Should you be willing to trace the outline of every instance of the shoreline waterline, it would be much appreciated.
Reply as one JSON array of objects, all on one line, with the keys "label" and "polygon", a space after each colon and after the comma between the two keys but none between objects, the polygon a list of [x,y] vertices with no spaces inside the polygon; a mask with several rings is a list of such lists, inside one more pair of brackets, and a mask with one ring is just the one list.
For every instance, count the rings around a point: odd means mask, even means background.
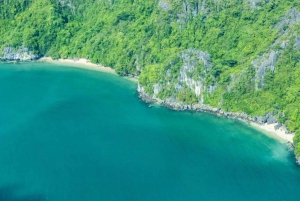
[{"label": "shoreline waterline", "polygon": [[190,108],[176,107],[179,105],[173,105],[166,103],[157,101],[157,100],[150,97],[149,99],[149,95],[144,93],[139,90],[138,90],[140,94],[141,95],[139,95],[142,100],[147,103],[154,103],[168,108],[172,110],[178,111],[201,112],[208,113],[218,117],[223,117],[231,119],[234,119],[244,123],[253,128],[259,131],[263,134],[282,142],[287,142],[293,144],[293,140],[295,133],[290,133],[286,128],[284,125],[278,125],[278,123],[274,123],[272,124],[255,122],[252,117],[244,113],[232,112],[225,112],[221,110],[223,109],[218,108],[214,108],[210,106],[198,104],[199,105],[184,105],[189,107]]},{"label": "shoreline waterline", "polygon": [[[117,74],[114,69],[97,64],[92,63],[87,59],[82,58],[76,59],[59,59],[55,60],[50,57],[43,57],[36,61],[38,62],[42,62],[58,64],[63,64],[67,66],[89,70],[99,71],[112,74],[117,75]],[[239,120],[247,124],[253,128],[258,130],[264,134],[270,137],[277,139],[277,140],[286,142],[293,143],[294,132],[293,134],[286,134],[284,129],[281,127],[277,129],[275,129],[276,124],[260,124],[252,121],[248,121],[244,119],[236,118]],[[124,77],[124,78],[137,83],[137,79],[132,77]],[[218,113],[214,115],[218,116]],[[160,103],[155,103],[158,104]]]},{"label": "shoreline waterline", "polygon": [[288,144],[268,136],[237,119],[220,118],[212,114],[185,111],[177,112],[155,104],[152,108],[137,98],[136,84],[113,74],[104,73],[43,62],[18,62],[14,64],[3,62],[0,66],[1,93],[0,134],[0,184],[8,195],[3,198],[21,200],[38,197],[42,200],[76,201],[89,200],[117,200],[121,198],[137,200],[174,201],[222,200],[226,201],[237,200],[284,200],[299,201],[300,191],[294,191],[300,184],[300,170],[296,163]]},{"label": "shoreline waterline", "polygon": [[[116,75],[118,75],[113,68],[103,66],[99,64],[92,63],[87,59],[83,58],[75,59],[56,59],[58,60],[53,59],[50,57],[43,57],[36,61],[38,62],[42,62],[58,64],[63,64],[68,66],[73,67],[90,70],[99,71]],[[134,82],[137,82],[137,79],[133,77],[131,77],[125,76],[124,78]]]},{"label": "shoreline waterline", "polygon": [[275,126],[278,124],[270,124],[264,123],[266,124],[260,124],[253,122],[249,122],[249,125],[254,128],[269,136],[279,140],[291,143],[293,143],[293,139],[295,134],[293,133],[288,135],[283,127],[281,127],[277,129],[275,129]]}]

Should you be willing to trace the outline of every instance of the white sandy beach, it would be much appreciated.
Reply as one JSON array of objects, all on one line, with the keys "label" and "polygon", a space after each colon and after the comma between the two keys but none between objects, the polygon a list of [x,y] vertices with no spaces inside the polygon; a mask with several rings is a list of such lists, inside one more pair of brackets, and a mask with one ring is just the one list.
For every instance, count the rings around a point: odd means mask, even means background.
[{"label": "white sandy beach", "polygon": [[[87,59],[83,58],[75,59],[59,59],[55,60],[50,57],[43,57],[38,60],[40,62],[45,62],[61,64],[69,65],[73,67],[81,68],[91,70],[93,70],[105,72],[117,75],[117,74],[114,69],[110,68],[111,67],[106,67],[99,64],[92,63]],[[132,81],[137,82],[137,78],[133,77],[124,77],[124,78]]]},{"label": "white sandy beach", "polygon": [[294,134],[286,134],[284,128],[282,128],[282,127],[276,130],[275,127],[276,124],[262,124],[262,125],[255,123],[251,122],[250,125],[259,130],[265,133],[270,136],[272,136],[278,139],[286,142],[290,142],[293,143],[293,140]]},{"label": "white sandy beach", "polygon": [[71,65],[75,67],[87,69],[94,70],[102,71],[110,73],[116,74],[115,70],[109,67],[105,67],[101,65],[92,63],[88,60],[83,58],[77,59],[61,59],[55,60],[50,57],[43,57],[37,61],[43,62],[56,63],[66,64]]}]

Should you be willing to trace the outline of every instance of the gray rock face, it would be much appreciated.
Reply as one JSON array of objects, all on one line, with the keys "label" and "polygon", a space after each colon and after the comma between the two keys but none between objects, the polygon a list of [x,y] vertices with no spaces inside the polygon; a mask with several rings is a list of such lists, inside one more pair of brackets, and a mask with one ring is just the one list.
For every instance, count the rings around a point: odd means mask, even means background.
[{"label": "gray rock face", "polygon": [[[162,105],[174,110],[184,110],[197,111],[206,112],[214,114],[218,116],[223,116],[228,118],[237,119],[246,122],[252,122],[260,124],[274,124],[274,128],[277,130],[279,129],[283,129],[284,130],[286,134],[293,134],[286,127],[286,126],[278,122],[274,112],[270,112],[266,114],[263,116],[256,116],[252,117],[249,115],[243,112],[228,112],[224,111],[220,108],[215,108],[209,105],[203,104],[203,100],[195,104],[190,105],[179,102],[178,101],[176,97],[170,97],[163,100],[160,99],[155,96],[157,95],[151,95],[147,93],[141,85],[138,85],[138,87],[139,97],[144,101],[148,103],[152,103],[155,102]],[[158,84],[157,83],[154,87],[155,93],[156,94],[158,90],[160,90],[162,86]],[[298,159],[298,163],[300,164],[300,156]],[[213,87],[212,85],[210,88]]]},{"label": "gray rock face", "polygon": [[[194,17],[198,15],[200,12],[205,13],[206,13],[206,0],[197,0],[192,3],[190,0],[183,0],[182,5],[182,10],[179,14],[178,12],[178,21],[181,26],[185,25],[188,21],[190,17]],[[215,1],[217,0],[213,0]]]},{"label": "gray rock face", "polygon": [[135,63],[136,68],[139,72],[141,70],[139,62],[139,55],[138,54],[134,55],[136,56]]},{"label": "gray rock face", "polygon": [[[272,73],[274,73],[276,69],[276,63],[281,53],[287,48],[290,43],[290,41],[286,39],[290,36],[294,35],[294,33],[290,27],[295,24],[300,23],[300,12],[293,8],[288,11],[281,19],[274,28],[278,30],[280,34],[278,39],[273,43],[268,51],[261,56],[259,56],[254,60],[253,60],[251,64],[255,67],[256,71],[256,75],[255,80],[256,80],[256,84],[255,88],[258,90],[262,88],[264,84],[264,78],[268,70]],[[296,35],[295,40],[294,48],[298,49],[300,45],[300,37]]]},{"label": "gray rock face", "polygon": [[274,27],[279,30],[283,33],[284,32],[293,25],[296,24],[298,24],[300,21],[300,11],[299,11],[294,8],[293,8],[289,10],[284,17],[282,17],[278,24]]},{"label": "gray rock face", "polygon": [[273,124],[277,123],[277,118],[273,117],[269,117],[267,121],[267,124]]},{"label": "gray rock face", "polygon": [[[280,128],[284,129],[286,134],[291,134],[291,132],[283,125],[279,123],[276,122],[278,122],[276,117],[274,116],[274,112],[267,113],[266,115],[262,116],[256,116],[252,117],[249,115],[245,113],[233,112],[228,112],[224,111],[220,108],[215,108],[208,105],[206,105],[200,102],[200,103],[189,105],[178,102],[176,98],[173,97],[162,100],[159,99],[154,97],[154,96],[147,93],[142,86],[138,85],[138,87],[139,97],[144,101],[148,103],[155,102],[174,110],[184,110],[199,111],[206,112],[214,114],[218,116],[224,116],[224,117],[236,119],[248,122],[252,122],[260,124],[275,124],[274,127],[276,129],[280,129]],[[299,160],[300,162],[300,157]]]},{"label": "gray rock face", "polygon": [[[225,8],[227,7],[225,5],[224,7],[224,2],[228,2],[231,0],[183,0],[177,2],[177,7],[178,5],[182,8],[181,10],[177,15],[178,19],[177,21],[180,25],[182,27],[191,19],[189,18],[193,18],[200,14],[200,13],[206,15],[204,16],[209,16],[211,11],[219,12]],[[245,2],[245,4],[249,4],[252,9],[256,9],[259,8],[260,4],[263,2],[267,3],[271,1],[272,0],[239,0]],[[165,11],[169,10],[171,6],[169,2],[173,2],[172,1],[164,0],[160,0],[158,6],[164,11]]]},{"label": "gray rock face", "polygon": [[249,2],[250,6],[254,9],[257,9],[258,8],[260,3],[264,2],[268,3],[271,1],[269,0],[249,0]]},{"label": "gray rock face", "polygon": [[208,52],[204,52],[200,50],[194,49],[186,49],[188,50],[184,50],[180,56],[181,57],[183,61],[185,66],[188,66],[189,69],[194,69],[196,64],[200,60],[202,61],[204,65],[205,71],[209,71],[210,70],[212,65],[209,53]]},{"label": "gray rock face", "polygon": [[202,81],[203,83],[201,76],[195,77],[197,69],[196,65],[200,63],[202,63],[204,68],[203,71],[204,74],[210,70],[212,65],[211,62],[210,55],[206,52],[194,49],[189,49],[184,51],[183,51],[181,55],[180,56],[183,62],[183,65],[180,70],[180,75],[178,78],[178,83],[176,84],[177,90],[180,90],[184,83],[187,86],[199,97],[202,92],[203,86]]},{"label": "gray rock face", "polygon": [[210,85],[208,88],[208,92],[211,94],[216,90],[217,86],[218,85]]},{"label": "gray rock face", "polygon": [[299,50],[300,44],[300,36],[296,36],[295,38],[295,42],[294,47],[295,49]]},{"label": "gray rock face", "polygon": [[73,11],[75,10],[75,6],[73,4],[71,0],[58,0],[59,3],[63,6],[69,6],[67,7],[71,8],[72,12]]},{"label": "gray rock face", "polygon": [[162,87],[161,84],[154,84],[153,87],[153,96],[155,99],[157,95],[160,91]]},{"label": "gray rock face", "polygon": [[[167,97],[165,101],[171,101],[176,100],[179,92],[183,92],[185,90],[189,90],[197,96],[199,101],[204,100],[202,99],[203,91],[207,89],[204,85],[203,81],[205,77],[207,72],[211,70],[212,64],[209,53],[200,50],[192,49],[187,49],[178,54],[179,59],[173,60],[168,67],[165,77],[161,78],[157,83],[152,84],[153,92],[151,93],[152,97],[150,98],[155,100],[160,101],[157,97],[161,90],[167,91],[171,88],[174,89],[170,95],[168,95],[173,97]],[[178,76],[172,77],[171,72],[174,68],[178,72]],[[215,90],[216,86],[211,86],[210,90],[212,92]],[[139,86],[139,88],[143,91],[143,86]],[[179,64],[179,61],[181,66],[175,66]]]},{"label": "gray rock face", "polygon": [[277,60],[277,54],[280,52],[272,50],[268,53],[266,53],[262,56],[253,61],[252,64],[256,69],[256,78],[257,82],[256,89],[260,89],[263,87],[264,83],[264,78],[268,69],[269,69],[273,74],[275,70],[275,64]]},{"label": "gray rock face", "polygon": [[282,126],[281,122],[280,124],[279,122],[278,124],[274,126],[275,130],[277,130],[281,128]]},{"label": "gray rock face", "polygon": [[164,11],[166,11],[170,9],[171,7],[170,3],[168,1],[164,0],[160,0],[158,4],[159,7]]},{"label": "gray rock face", "polygon": [[273,124],[277,123],[277,119],[278,118],[274,117],[274,113],[273,112],[269,112],[271,113],[268,113],[265,115],[261,117],[255,116],[253,118],[256,122],[262,124],[266,123],[269,124]]},{"label": "gray rock face", "polygon": [[[225,116],[225,117],[238,119],[249,122],[254,122],[260,124],[274,124],[275,129],[284,129],[287,134],[291,133],[286,127],[278,122],[277,117],[273,111],[262,116],[255,116],[253,117],[244,113],[232,112],[228,112],[224,111],[220,108],[216,108],[203,104],[204,102],[203,92],[214,93],[217,87],[217,83],[206,86],[203,81],[205,79],[206,75],[213,67],[209,54],[200,50],[192,49],[188,49],[179,54],[182,64],[179,70],[179,76],[173,79],[170,72],[172,68],[167,70],[166,75],[168,79],[168,83],[159,82],[153,86],[154,94],[149,94],[144,90],[143,86],[139,86],[138,90],[141,98],[147,102],[156,102],[172,109],[177,110],[185,110],[202,111],[216,114],[218,116]],[[267,73],[276,73],[276,63],[282,52],[292,45],[296,48],[300,48],[300,36],[297,36],[297,33],[293,33],[289,26],[300,22],[298,18],[298,11],[292,9],[284,16],[274,28],[278,30],[280,34],[279,36],[264,54],[258,56],[251,62],[256,71],[255,77],[251,78],[251,86],[256,85],[256,89],[258,90],[262,88],[264,84],[264,78]],[[190,105],[179,102],[176,96],[169,97],[162,100],[156,97],[157,93],[167,85],[174,85],[175,91],[180,92],[188,87],[198,98],[198,102]],[[230,83],[227,89],[229,92],[240,80],[243,73],[242,71],[240,75],[230,75]],[[192,11],[193,7],[190,7],[189,1],[184,0],[183,11],[183,16],[193,17]],[[247,0],[253,8],[258,8],[262,2],[268,3],[268,0]],[[200,62],[203,70],[198,75],[197,66]],[[290,36],[295,37],[295,42],[291,40]],[[219,2],[218,0],[213,0],[214,3]],[[185,17],[182,18],[184,22]]]},{"label": "gray rock face", "polygon": [[11,61],[30,61],[35,60],[39,58],[39,56],[32,53],[28,48],[22,47],[16,50],[15,50],[11,47],[7,47],[3,49],[2,53],[2,55],[0,51],[0,56],[0,60]]}]

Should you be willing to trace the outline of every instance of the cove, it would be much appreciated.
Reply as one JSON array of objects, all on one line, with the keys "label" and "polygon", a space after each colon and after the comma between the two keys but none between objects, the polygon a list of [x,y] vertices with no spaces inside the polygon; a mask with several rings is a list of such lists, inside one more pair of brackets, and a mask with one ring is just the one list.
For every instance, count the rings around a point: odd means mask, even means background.
[{"label": "cove", "polygon": [[135,83],[111,74],[100,72],[68,67],[56,64],[38,63],[26,63],[16,64],[0,63],[0,201],[81,201],[85,200],[94,201],[104,200],[108,201],[131,200],[159,201],[238,200],[300,200],[300,168],[295,164],[292,152],[288,151],[286,145],[261,133],[239,121],[216,117],[212,115],[203,113],[177,112],[158,106],[150,107],[138,99]]}]

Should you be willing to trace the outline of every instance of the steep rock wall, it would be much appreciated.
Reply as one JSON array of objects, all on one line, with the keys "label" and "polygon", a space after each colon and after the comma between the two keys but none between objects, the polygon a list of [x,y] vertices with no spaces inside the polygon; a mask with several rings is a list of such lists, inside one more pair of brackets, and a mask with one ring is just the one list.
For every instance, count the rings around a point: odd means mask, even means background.
[{"label": "steep rock wall", "polygon": [[21,47],[17,49],[15,49],[11,47],[6,47],[1,51],[0,52],[0,60],[9,61],[30,61],[35,60],[39,58],[39,55],[33,54],[29,49],[25,47]]}]

